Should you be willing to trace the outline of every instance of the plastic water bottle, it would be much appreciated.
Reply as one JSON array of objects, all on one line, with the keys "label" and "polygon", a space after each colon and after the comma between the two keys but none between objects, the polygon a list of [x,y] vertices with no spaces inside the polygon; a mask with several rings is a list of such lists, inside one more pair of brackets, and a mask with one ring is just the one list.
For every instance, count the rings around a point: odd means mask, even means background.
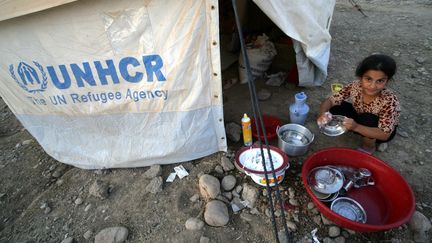
[{"label": "plastic water bottle", "polygon": [[295,94],[295,103],[291,104],[289,108],[290,114],[290,119],[291,123],[300,124],[300,125],[304,125],[306,119],[309,111],[310,109],[308,105],[306,103],[307,97],[305,93],[304,92],[300,92],[300,93]]},{"label": "plastic water bottle", "polygon": [[243,136],[244,146],[251,146],[252,144],[252,133],[251,124],[251,120],[247,115],[245,112],[244,115],[242,119],[241,120]]}]

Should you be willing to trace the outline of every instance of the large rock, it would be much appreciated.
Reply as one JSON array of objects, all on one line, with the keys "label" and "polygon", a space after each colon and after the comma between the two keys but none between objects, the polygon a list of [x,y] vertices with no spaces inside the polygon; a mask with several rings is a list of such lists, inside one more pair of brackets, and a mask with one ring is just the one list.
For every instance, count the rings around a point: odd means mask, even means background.
[{"label": "large rock", "polygon": [[153,165],[143,174],[145,178],[150,179],[154,178],[161,175],[162,171],[161,166],[159,165]]},{"label": "large rock", "polygon": [[233,122],[229,122],[231,123],[226,124],[226,130],[227,138],[234,142],[236,142],[240,141],[241,137],[241,126],[238,124]]},{"label": "large rock", "polygon": [[430,242],[430,238],[429,232],[432,226],[428,218],[421,213],[417,211],[415,211],[410,221],[409,222],[409,226],[413,233],[415,243],[416,242]]},{"label": "large rock", "polygon": [[206,199],[213,199],[217,197],[221,193],[219,180],[215,177],[207,174],[205,174],[200,177],[199,182],[199,186],[201,195]]},{"label": "large rock", "polygon": [[328,234],[329,236],[335,238],[333,237],[338,237],[340,234],[340,228],[337,226],[330,226],[329,228],[329,232]]},{"label": "large rock", "polygon": [[226,191],[230,191],[235,187],[236,183],[236,178],[232,175],[229,175],[225,176],[222,180],[222,188]]},{"label": "large rock", "polygon": [[220,162],[221,165],[224,171],[230,171],[234,169],[235,167],[233,163],[232,163],[228,157],[224,156],[222,156]]},{"label": "large rock", "polygon": [[207,203],[205,210],[204,217],[205,221],[208,225],[215,226],[225,226],[229,221],[229,217],[228,210],[226,206],[223,202],[216,200],[214,200]]},{"label": "large rock", "polygon": [[335,243],[345,243],[346,239],[342,236],[338,236],[340,237],[336,237],[333,241]]},{"label": "large rock", "polygon": [[201,220],[197,218],[189,218],[185,223],[185,225],[186,229],[191,230],[201,230],[204,226],[204,222]]},{"label": "large rock", "polygon": [[121,243],[125,241],[127,239],[128,235],[128,229],[124,227],[110,227],[102,230],[95,236],[95,243]]},{"label": "large rock", "polygon": [[245,202],[246,200],[247,207],[252,208],[254,208],[256,202],[258,197],[259,192],[258,191],[256,188],[250,185],[245,183],[243,186],[242,197]]},{"label": "large rock", "polygon": [[159,176],[154,178],[150,181],[150,183],[146,186],[145,190],[150,193],[155,194],[162,191],[163,189],[163,180],[161,176]]}]

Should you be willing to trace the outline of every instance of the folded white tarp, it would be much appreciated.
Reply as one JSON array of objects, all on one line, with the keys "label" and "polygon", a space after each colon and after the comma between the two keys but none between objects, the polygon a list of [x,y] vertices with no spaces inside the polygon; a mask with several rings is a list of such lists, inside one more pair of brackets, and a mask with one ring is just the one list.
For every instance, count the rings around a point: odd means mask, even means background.
[{"label": "folded white tarp", "polygon": [[327,76],[327,68],[329,60],[331,38],[329,31],[332,16],[335,4],[335,0],[324,1],[310,0],[270,0],[253,0],[266,15],[283,31],[294,40],[294,47],[296,54],[296,60],[298,69],[300,86],[319,86],[324,82]]},{"label": "folded white tarp", "polygon": [[[17,12],[2,16],[0,26],[0,94],[20,121],[50,155],[61,162],[84,168],[134,167],[181,162],[198,158],[226,149],[226,143],[223,116],[220,65],[217,0],[166,0],[150,1],[82,0],[55,7],[55,1],[26,1],[46,3],[32,9],[16,8]],[[3,5],[11,1],[2,1]]]}]

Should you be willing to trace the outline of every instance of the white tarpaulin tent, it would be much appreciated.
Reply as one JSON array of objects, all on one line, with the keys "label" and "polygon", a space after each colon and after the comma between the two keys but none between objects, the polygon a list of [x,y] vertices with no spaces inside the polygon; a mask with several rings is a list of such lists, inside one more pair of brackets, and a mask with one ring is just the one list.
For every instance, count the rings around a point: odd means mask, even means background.
[{"label": "white tarpaulin tent", "polygon": [[[223,116],[220,62],[217,0],[130,0],[126,1],[102,0],[58,1],[42,0],[0,0],[0,94],[15,115],[51,156],[62,162],[83,168],[134,167],[181,162],[198,158],[226,149],[226,143]],[[313,1],[265,1],[253,0],[282,30],[296,40],[297,60],[301,85],[318,85],[323,82],[326,74],[330,44],[328,29],[335,1],[320,3]]]}]

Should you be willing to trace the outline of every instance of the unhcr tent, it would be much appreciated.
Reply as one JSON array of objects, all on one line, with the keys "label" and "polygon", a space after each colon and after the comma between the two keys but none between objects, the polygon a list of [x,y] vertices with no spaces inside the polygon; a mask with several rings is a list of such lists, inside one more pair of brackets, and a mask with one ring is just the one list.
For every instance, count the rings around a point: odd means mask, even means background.
[{"label": "unhcr tent", "polygon": [[[37,140],[49,155],[62,162],[86,169],[122,167],[135,167],[182,162],[202,157],[227,148],[224,127],[222,100],[218,19],[218,1],[214,0],[123,0],[83,0],[77,1],[31,0],[0,0],[0,94],[12,111],[25,127]],[[330,48],[330,37],[328,30],[335,1],[322,2],[313,0],[275,1],[253,0],[287,35],[294,39],[300,81],[300,85],[319,85],[325,80]]]}]

